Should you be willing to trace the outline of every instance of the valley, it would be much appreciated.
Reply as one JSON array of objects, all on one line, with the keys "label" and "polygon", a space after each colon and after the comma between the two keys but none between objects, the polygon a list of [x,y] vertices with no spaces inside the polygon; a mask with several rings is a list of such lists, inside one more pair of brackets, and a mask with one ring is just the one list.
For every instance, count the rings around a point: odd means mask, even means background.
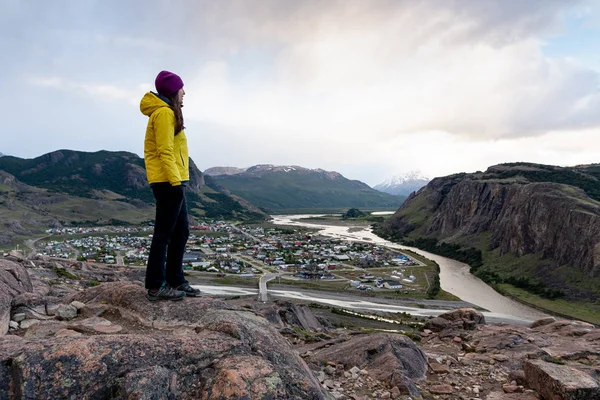
[{"label": "valley", "polygon": [[[205,175],[191,160],[188,190],[188,209],[194,231],[189,251],[200,255],[189,264],[190,274],[203,274],[222,283],[258,287],[258,274],[276,274],[279,282],[307,289],[350,290],[368,297],[462,299],[491,311],[504,301],[499,292],[535,308],[596,323],[600,321],[599,260],[595,246],[600,237],[599,170],[596,165],[567,168],[521,163],[494,166],[483,172],[436,178],[410,195],[405,204],[402,197],[376,191],[361,182],[348,179],[334,171],[262,164],[247,168],[210,168]],[[151,192],[147,187],[142,159],[133,153],[102,151],[91,153],[60,149],[30,160],[8,156],[0,157],[0,214],[4,228],[0,233],[0,250],[21,249],[31,255],[37,254],[118,265],[145,265],[154,209]],[[299,228],[319,230],[320,240],[350,243],[349,250],[304,258],[293,253],[306,245],[301,239],[299,249],[285,237]],[[396,274],[390,259],[375,259],[375,266],[357,247],[370,246],[374,259],[383,238],[389,240],[384,247],[421,259],[425,266],[414,270],[409,268]],[[279,229],[272,254],[262,255],[261,244],[249,232],[259,227],[265,232]],[[209,247],[235,239],[235,228],[246,243],[222,255]],[[513,302],[497,312],[513,315],[527,315]],[[398,210],[392,215],[361,215],[362,210]],[[281,215],[312,214],[301,222]],[[397,281],[395,290],[382,289],[385,280]],[[334,258],[350,251],[352,264]],[[410,184],[426,184],[426,178],[414,175]],[[407,182],[399,178],[386,183],[387,188]],[[279,228],[269,224],[270,214],[281,214],[275,220]],[[354,212],[350,218],[335,215]],[[265,270],[256,267],[261,264],[270,264]],[[337,230],[332,238],[326,236],[331,230]],[[414,282],[403,281],[414,275]],[[255,259],[259,255],[272,260]],[[290,266],[283,272],[280,265]],[[337,260],[339,265],[329,268]]]}]

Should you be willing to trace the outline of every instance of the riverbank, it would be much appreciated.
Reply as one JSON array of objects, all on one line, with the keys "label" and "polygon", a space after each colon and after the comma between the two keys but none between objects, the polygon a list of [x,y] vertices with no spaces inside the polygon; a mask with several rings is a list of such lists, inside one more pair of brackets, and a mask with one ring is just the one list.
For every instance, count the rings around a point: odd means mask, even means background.
[{"label": "riverbank", "polygon": [[590,303],[567,301],[560,299],[546,299],[535,295],[509,284],[499,284],[494,286],[499,293],[521,303],[557,317],[575,319],[594,324],[600,326],[600,310],[598,304]]},{"label": "riverbank", "polygon": [[273,223],[277,225],[285,225],[293,227],[306,227],[317,228],[320,235],[334,237],[346,240],[372,243],[401,251],[410,250],[423,257],[436,262],[440,268],[440,284],[442,289],[467,302],[501,315],[508,315],[532,321],[549,315],[504,296],[499,293],[480,279],[470,273],[468,265],[460,262],[415,248],[399,245],[376,236],[368,227],[356,232],[349,232],[350,225],[336,226],[329,225],[327,221],[311,222],[302,221],[303,218],[316,217],[320,215],[301,215],[287,216],[273,216]]}]

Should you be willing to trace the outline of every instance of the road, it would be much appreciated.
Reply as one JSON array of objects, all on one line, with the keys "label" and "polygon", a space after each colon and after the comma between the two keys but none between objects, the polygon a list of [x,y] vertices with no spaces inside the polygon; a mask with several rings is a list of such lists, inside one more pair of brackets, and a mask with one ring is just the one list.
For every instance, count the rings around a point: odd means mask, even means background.
[{"label": "road", "polygon": [[241,229],[234,225],[230,225],[231,228],[241,233],[259,243],[264,243],[264,241],[260,239]]},{"label": "road", "polygon": [[280,273],[274,273],[269,270],[265,268],[264,264],[253,259],[251,257],[235,253],[231,253],[232,258],[236,259],[250,265],[255,268],[261,271],[263,275],[260,277],[259,284],[259,301],[267,302],[268,300],[267,287],[266,283],[270,281],[281,275]]},{"label": "road", "polygon": [[51,234],[35,239],[29,239],[24,241],[24,243],[27,247],[31,249],[30,253],[27,256],[27,258],[35,256],[36,252],[36,250],[35,243],[41,240],[49,237],[53,235]]},{"label": "road", "polygon": [[122,256],[120,251],[116,251],[116,265],[119,266],[123,266],[124,264],[124,260],[123,256]]},{"label": "road", "polygon": [[76,248],[69,244],[65,242],[68,248],[72,250],[74,254],[74,256],[69,259],[73,260],[77,260],[78,257],[80,253],[80,251]]}]

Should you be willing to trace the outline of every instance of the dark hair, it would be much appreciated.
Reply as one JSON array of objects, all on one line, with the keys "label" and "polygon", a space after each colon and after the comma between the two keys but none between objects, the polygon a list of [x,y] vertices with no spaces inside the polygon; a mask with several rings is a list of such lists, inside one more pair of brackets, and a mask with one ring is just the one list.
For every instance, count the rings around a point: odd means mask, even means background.
[{"label": "dark hair", "polygon": [[184,129],[185,129],[183,116],[182,111],[183,106],[178,100],[178,92],[175,92],[173,95],[167,96],[170,101],[170,104],[175,116],[175,130],[174,134],[176,135],[180,133]]}]

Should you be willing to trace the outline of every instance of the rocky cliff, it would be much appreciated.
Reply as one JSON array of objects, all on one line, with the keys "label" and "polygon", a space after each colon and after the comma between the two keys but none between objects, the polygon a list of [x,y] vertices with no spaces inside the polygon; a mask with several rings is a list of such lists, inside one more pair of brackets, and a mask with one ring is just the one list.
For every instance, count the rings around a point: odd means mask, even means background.
[{"label": "rocky cliff", "polygon": [[[536,255],[546,272],[565,266],[574,267],[588,278],[600,278],[600,204],[595,198],[594,181],[600,186],[595,176],[573,169],[527,164],[510,164],[491,167],[484,173],[460,174],[435,179],[422,189],[409,197],[384,228],[385,233],[396,238],[427,237],[468,247],[474,247],[486,252],[494,252],[495,256],[513,255],[517,257]],[[563,282],[556,276],[546,281],[558,286]],[[536,271],[536,275],[543,278],[543,271]],[[580,184],[579,176],[586,184]]]},{"label": "rocky cliff", "polygon": [[[600,331],[592,325],[575,321],[557,321],[552,318],[536,321],[529,327],[506,325],[487,325],[481,313],[471,309],[454,310],[419,324],[419,331],[411,334],[419,346],[405,335],[336,328],[316,317],[306,305],[283,302],[262,303],[251,299],[188,298],[181,302],[148,302],[138,280],[144,272],[133,268],[96,265],[44,258],[24,259],[16,253],[0,260],[0,399],[46,399],[69,398],[94,399],[265,399],[316,399],[365,400],[372,399],[513,400],[562,399],[579,400],[600,398]],[[96,287],[85,287],[90,278],[104,282]],[[55,272],[60,269],[69,270],[69,278]]]}]

